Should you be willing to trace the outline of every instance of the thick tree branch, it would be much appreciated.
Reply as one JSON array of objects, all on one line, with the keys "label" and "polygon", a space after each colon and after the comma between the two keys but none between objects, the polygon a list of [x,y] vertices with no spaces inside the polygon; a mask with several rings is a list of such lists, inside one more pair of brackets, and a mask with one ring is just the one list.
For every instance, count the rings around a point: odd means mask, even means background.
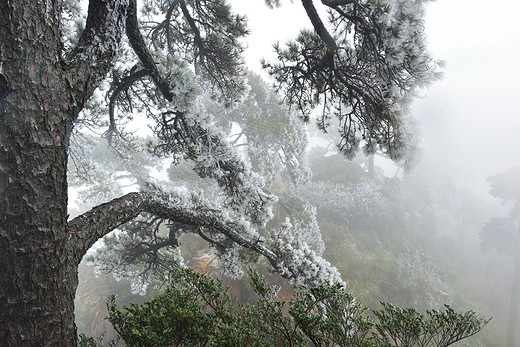
[{"label": "thick tree branch", "polygon": [[137,217],[140,212],[139,205],[141,198],[138,193],[131,193],[95,207],[81,215],[68,222],[68,231],[70,235],[70,240],[69,253],[78,263],[91,246],[99,239],[121,225]]},{"label": "thick tree branch", "polygon": [[182,223],[187,225],[207,227],[217,233],[221,233],[242,247],[249,249],[266,257],[271,264],[276,267],[277,257],[274,253],[260,244],[255,240],[250,240],[239,233],[240,227],[236,224],[227,222],[221,212],[204,205],[193,206],[179,198],[164,194],[149,192],[138,193],[134,192],[95,207],[89,211],[75,218],[68,223],[68,231],[71,236],[69,249],[70,255],[75,261],[79,262],[83,256],[96,241],[119,226],[135,218],[142,213],[148,213],[164,219]]},{"label": "thick tree branch", "polygon": [[171,24],[173,12],[176,7],[177,7],[181,0],[175,0],[171,2],[171,3],[166,14],[164,21],[160,24],[155,27],[152,31],[152,41],[156,41],[157,37],[161,30],[165,30],[166,34],[167,47],[173,51],[173,40],[171,28]]},{"label": "thick tree branch", "polygon": [[193,18],[189,12],[184,1],[182,0],[180,2],[181,9],[184,16],[184,17],[188,23],[193,32],[195,39],[194,37],[197,46],[199,46],[199,49],[203,50],[201,34]]},{"label": "thick tree branch", "polygon": [[325,5],[329,7],[335,7],[337,6],[350,4],[357,3],[357,0],[321,0],[321,2]]},{"label": "thick tree branch", "polygon": [[315,8],[312,0],[302,0],[303,5],[310,20],[316,32],[324,42],[329,50],[333,52],[337,50],[337,45],[335,41],[325,27]]},{"label": "thick tree branch", "polygon": [[114,63],[115,56],[119,47],[122,35],[124,33],[126,12],[128,7],[128,0],[89,0],[88,15],[85,29],[82,34],[77,44],[67,57],[66,68],[70,77],[66,80],[72,89],[72,97],[77,105],[79,112],[86,101],[104,78]]},{"label": "thick tree branch", "polygon": [[137,15],[137,5],[136,0],[129,0],[130,2],[126,20],[126,33],[131,46],[143,65],[149,72],[150,76],[164,97],[169,101],[173,100],[173,94],[170,87],[169,81],[165,79],[161,75],[149,50],[139,30]]}]

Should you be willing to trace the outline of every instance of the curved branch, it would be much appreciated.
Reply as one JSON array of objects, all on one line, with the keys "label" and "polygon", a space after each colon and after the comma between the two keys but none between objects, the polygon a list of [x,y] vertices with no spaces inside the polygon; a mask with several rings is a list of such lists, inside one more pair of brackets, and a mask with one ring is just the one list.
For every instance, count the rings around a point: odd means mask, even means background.
[{"label": "curved branch", "polygon": [[149,192],[134,192],[95,207],[89,211],[75,218],[68,223],[68,231],[71,235],[69,247],[70,257],[79,262],[83,256],[96,241],[121,225],[132,220],[142,213],[149,213],[162,218],[189,225],[207,227],[224,235],[239,245],[262,255],[275,267],[278,262],[275,253],[261,245],[255,240],[251,240],[239,234],[240,226],[227,222],[220,211],[203,205],[195,205],[180,198],[164,194]]},{"label": "curved branch", "polygon": [[151,33],[152,35],[152,41],[154,41],[157,36],[159,32],[159,31],[164,29],[166,31],[167,45],[167,46],[169,50],[173,50],[173,44],[172,40],[173,40],[171,31],[170,26],[174,9],[177,7],[181,0],[173,0],[169,6],[168,10],[165,17],[164,21],[162,22],[153,29]]},{"label": "curved branch", "polygon": [[329,7],[335,7],[337,6],[350,4],[357,3],[357,0],[321,0],[321,2],[325,5]]},{"label": "curved branch", "polygon": [[136,0],[130,0],[126,21],[126,33],[131,46],[143,65],[149,72],[150,76],[164,97],[167,101],[172,101],[174,96],[170,88],[169,82],[165,79],[161,75],[147,46],[139,30],[137,15],[137,5]]},{"label": "curved branch", "polygon": [[193,18],[189,12],[184,1],[182,0],[180,2],[181,9],[184,16],[184,17],[188,23],[194,34],[195,38],[195,40],[200,49],[204,49],[202,47],[202,39],[200,31],[195,22]]},{"label": "curved branch", "polygon": [[197,233],[200,237],[211,245],[213,245],[217,244],[217,242],[204,234],[200,228],[197,228]]},{"label": "curved branch", "polygon": [[68,222],[68,231],[70,235],[69,242],[69,256],[73,257],[78,263],[91,246],[98,240],[121,225],[135,218],[140,214],[139,205],[141,199],[138,193],[131,193],[106,203],[99,205]]},{"label": "curved branch", "polygon": [[130,75],[126,76],[117,84],[113,90],[109,100],[109,127],[106,133],[106,136],[109,143],[111,142],[113,132],[117,130],[116,128],[114,111],[115,103],[117,99],[121,93],[128,90],[132,85],[134,83],[143,78],[149,74],[149,72],[145,67],[136,71],[130,73]]}]

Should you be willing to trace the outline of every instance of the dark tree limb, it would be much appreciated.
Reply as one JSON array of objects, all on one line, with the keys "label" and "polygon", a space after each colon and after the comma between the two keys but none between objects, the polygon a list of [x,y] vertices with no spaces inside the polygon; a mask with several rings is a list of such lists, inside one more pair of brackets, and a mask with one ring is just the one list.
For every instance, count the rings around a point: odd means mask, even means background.
[{"label": "dark tree limb", "polygon": [[327,30],[320,17],[312,1],[313,0],[302,0],[303,5],[310,20],[316,32],[326,45],[328,49],[333,52],[337,50],[337,46],[336,42]]},{"label": "dark tree limb", "polygon": [[192,30],[195,37],[195,41],[197,46],[199,46],[199,49],[203,49],[202,43],[202,39],[200,31],[196,24],[194,19],[191,15],[184,1],[182,0],[180,2],[180,6],[183,14],[191,29]]},{"label": "dark tree limb", "polygon": [[169,50],[173,50],[173,39],[172,34],[170,28],[173,13],[174,9],[178,6],[181,0],[175,0],[171,2],[171,3],[166,14],[165,19],[162,23],[156,26],[152,31],[152,40],[156,40],[153,38],[156,37],[161,30],[165,30],[166,32],[167,46]]},{"label": "dark tree limb", "polygon": [[117,100],[121,93],[126,92],[134,83],[147,76],[149,72],[145,67],[136,71],[130,73],[130,75],[126,76],[114,87],[109,99],[109,127],[106,133],[107,140],[111,143],[112,134],[117,131],[116,127],[115,118],[115,104]]},{"label": "dark tree limb", "polygon": [[321,2],[325,5],[329,7],[334,7],[342,5],[352,4],[357,3],[357,0],[321,0]]},{"label": "dark tree limb", "polygon": [[131,193],[97,206],[68,222],[68,226],[70,249],[72,253],[71,255],[77,263],[78,263],[91,246],[99,239],[121,225],[137,217],[140,212],[138,208],[140,200],[139,194],[135,193]]},{"label": "dark tree limb", "polygon": [[275,253],[260,244],[255,240],[251,240],[243,236],[236,230],[237,226],[232,223],[225,222],[223,217],[219,211],[201,205],[188,209],[180,203],[176,203],[168,195],[150,192],[134,192],[95,207],[89,211],[75,218],[68,223],[68,229],[70,236],[70,255],[74,261],[79,262],[88,249],[99,239],[121,225],[132,220],[142,213],[148,213],[158,217],[196,227],[207,227],[224,235],[239,245],[264,256],[275,268],[277,263],[277,257]]},{"label": "dark tree limb", "polygon": [[126,19],[126,33],[132,48],[145,68],[149,71],[150,76],[165,99],[172,101],[174,95],[171,90],[169,82],[160,73],[142,35],[139,30],[137,15],[137,0],[129,0],[129,7]]}]

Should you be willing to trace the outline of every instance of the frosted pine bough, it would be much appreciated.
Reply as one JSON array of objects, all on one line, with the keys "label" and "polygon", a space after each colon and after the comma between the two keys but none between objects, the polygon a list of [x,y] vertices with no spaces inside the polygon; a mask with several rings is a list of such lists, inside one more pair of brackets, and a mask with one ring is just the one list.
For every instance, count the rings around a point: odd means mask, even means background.
[{"label": "frosted pine bough", "polygon": [[[168,33],[179,40],[171,41],[161,29],[149,26],[151,21],[141,22],[141,30],[149,30],[149,44],[154,48],[152,56],[158,73],[167,82],[162,85],[150,74],[132,81],[134,88],[131,92],[138,98],[128,105],[123,96],[112,97],[118,89],[112,86],[106,93],[112,107],[118,110],[110,121],[110,134],[114,142],[132,139],[120,132],[117,122],[124,118],[133,107],[150,120],[155,137],[147,145],[149,151],[155,155],[191,161],[198,176],[214,180],[221,189],[216,199],[208,199],[204,192],[192,192],[188,199],[181,188],[170,193],[168,188],[143,190],[141,196],[149,200],[149,206],[142,213],[159,214],[166,220],[180,217],[168,211],[184,211],[188,216],[185,222],[193,228],[190,232],[203,231],[219,248],[223,266],[231,275],[241,275],[243,262],[251,258],[244,255],[243,249],[262,254],[275,269],[298,285],[325,282],[343,282],[335,269],[320,257],[322,246],[305,235],[316,234],[317,225],[289,220],[270,233],[260,232],[272,217],[272,206],[278,198],[266,191],[265,182],[272,183],[275,176],[271,172],[286,170],[296,184],[308,176],[300,162],[303,151],[303,131],[292,133],[300,149],[293,149],[294,156],[283,156],[267,170],[255,169],[231,145],[228,135],[217,123],[221,115],[210,112],[200,99],[201,93],[210,93],[227,104],[235,102],[244,95],[244,81],[239,70],[241,48],[231,52],[233,63],[222,67],[227,76],[214,76],[209,73],[208,62],[185,50],[191,43],[181,40],[182,30]],[[413,132],[405,115],[407,107],[416,90],[428,84],[435,74],[435,64],[425,51],[422,16],[423,1],[361,1],[330,7],[328,31],[336,44],[334,48],[315,32],[305,31],[286,50],[278,49],[282,64],[264,64],[276,80],[288,103],[303,112],[304,119],[317,104],[324,107],[320,123],[321,129],[326,129],[333,113],[338,117],[340,137],[339,150],[351,159],[361,146],[369,154],[379,150],[397,161],[407,161],[414,148]],[[104,255],[98,254],[92,258],[106,271],[125,273],[114,269],[124,262],[114,261],[114,267],[110,268],[110,258],[118,255],[108,247]],[[134,78],[141,67],[119,64],[120,80]],[[273,153],[258,142],[250,146],[252,159],[264,158]],[[143,7],[144,17],[162,15],[155,6],[145,0]],[[174,8],[172,22],[179,24],[186,16],[185,9]],[[240,33],[241,19],[237,18],[235,23],[217,24],[217,32],[227,25]],[[122,62],[135,60],[130,50],[123,50]],[[165,15],[172,6],[180,6],[180,2],[164,3]],[[192,16],[201,18],[200,8],[193,7]],[[148,210],[151,205],[164,207],[164,211]],[[294,118],[290,118],[290,128],[298,129]],[[195,35],[194,39],[204,46],[204,39]],[[183,264],[179,258],[173,257],[172,263]],[[300,78],[304,80],[303,86],[293,83]],[[312,56],[322,57],[319,61],[312,61]],[[309,68],[299,73],[301,65]],[[113,79],[106,84],[118,85]],[[316,214],[311,208],[308,215]]]},{"label": "frosted pine bough", "polygon": [[426,50],[423,17],[425,1],[389,1],[369,0],[364,1],[322,1],[327,7],[329,17],[326,25],[319,23],[320,17],[312,12],[313,6],[312,1],[306,1],[309,17],[315,18],[314,31],[302,31],[299,36],[284,47],[280,45],[275,46],[280,62],[264,62],[264,67],[275,78],[287,101],[302,110],[304,119],[308,119],[310,112],[318,105],[322,111],[318,126],[325,131],[332,123],[333,115],[339,120],[338,131],[341,139],[338,145],[338,150],[350,159],[362,148],[368,154],[380,151],[397,162],[406,162],[413,154],[416,144],[406,113],[412,99],[420,89],[426,87],[439,76],[437,69],[439,62],[433,61]]},{"label": "frosted pine bough", "polygon": [[[212,115],[205,113],[205,106],[197,100],[191,100],[191,110],[182,113],[182,118],[178,118],[178,130],[169,128],[164,122],[156,131],[160,136],[147,146],[162,155],[179,155],[194,163],[193,168],[200,176],[213,179],[221,186],[223,195],[212,202],[205,198],[202,191],[189,191],[183,187],[177,187],[167,193],[155,190],[150,198],[154,203],[190,213],[196,220],[211,219],[232,226],[235,235],[240,235],[241,242],[270,242],[259,235],[256,228],[265,226],[272,217],[272,203],[276,202],[277,198],[264,192],[264,182],[262,177],[251,171],[251,165],[240,156],[227,140],[227,135],[216,126]],[[293,232],[298,235],[296,246],[306,250],[303,253],[293,247],[278,249],[286,260],[281,263],[273,252],[264,251],[269,255],[268,261],[276,265],[277,270],[288,276],[299,266],[310,265],[312,270],[291,274],[291,279],[300,284],[309,283],[311,276],[319,276],[314,279],[315,283],[320,283],[321,279],[313,262],[320,262],[323,245],[315,219],[315,211],[309,204],[310,224],[297,223]],[[123,245],[131,246],[136,241],[129,239],[123,232],[108,237],[103,248],[99,249],[89,260],[97,266],[97,271],[114,273],[118,277],[126,276],[133,279],[133,289],[142,293],[152,278],[138,264],[129,264],[128,259],[121,259],[130,255],[125,254]],[[243,275],[244,254],[244,244],[229,241],[229,236],[209,228],[214,242],[219,244],[221,267],[226,274],[236,277]],[[166,252],[157,255],[166,259],[161,262],[172,266],[181,266],[184,260],[175,249],[172,254]],[[324,262],[318,268],[325,273],[326,282],[341,281],[339,274],[330,264]],[[193,141],[187,144],[183,131],[190,126]],[[304,137],[294,142],[301,145],[300,153],[306,143],[303,131],[299,130],[295,133]],[[285,266],[300,257],[305,259],[301,265]],[[286,234],[291,232],[289,225],[283,225],[278,234]],[[318,253],[311,249],[304,240],[306,236],[317,248]],[[304,175],[300,178],[294,174],[290,175],[297,181],[306,180]],[[189,82],[184,84],[191,95],[193,89]],[[298,130],[297,124],[294,120],[289,123]],[[308,169],[304,168],[300,173],[307,176]],[[269,174],[276,175],[276,170],[271,170]],[[309,233],[314,233],[313,239],[309,238]],[[178,98],[186,101],[190,98]],[[191,81],[196,80],[192,74]],[[281,243],[273,241],[273,245]]]}]

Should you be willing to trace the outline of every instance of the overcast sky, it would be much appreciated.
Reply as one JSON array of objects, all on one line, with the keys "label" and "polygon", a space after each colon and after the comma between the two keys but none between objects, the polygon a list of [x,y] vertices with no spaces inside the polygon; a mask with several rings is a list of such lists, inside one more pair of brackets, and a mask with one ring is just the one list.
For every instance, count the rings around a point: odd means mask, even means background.
[{"label": "overcast sky", "polygon": [[[430,50],[435,58],[447,61],[444,78],[429,90],[426,97],[416,101],[413,111],[423,127],[422,143],[426,153],[423,158],[433,158],[462,186],[498,205],[499,201],[490,197],[486,177],[508,170],[514,166],[520,166],[520,25],[519,21],[520,3],[515,0],[438,0],[429,4],[427,10],[426,25]],[[503,263],[492,271],[511,270]],[[503,318],[496,310],[497,323]],[[478,235],[479,230],[474,230],[474,236]]]},{"label": "overcast sky", "polygon": [[[520,166],[520,26],[519,22],[520,4],[513,0],[438,0],[427,5],[426,25],[430,50],[435,59],[445,60],[447,64],[444,79],[433,86],[422,99],[416,101],[412,111],[423,129],[422,144],[428,157],[433,155],[443,160],[447,170],[456,172],[465,183],[486,189],[485,177],[508,169],[512,166]],[[232,0],[234,8],[238,13],[247,13],[252,34],[246,56],[252,69],[259,70],[258,60],[262,57],[273,58],[271,44],[278,39],[282,42],[295,36],[302,26],[309,26],[300,1],[284,1],[281,8],[269,10],[261,0]]]},{"label": "overcast sky", "polygon": [[430,49],[434,57],[448,61],[444,79],[430,89],[425,98],[416,102],[414,113],[423,126],[423,144],[427,151],[440,154],[465,177],[475,180],[484,180],[487,175],[507,170],[512,166],[520,166],[520,88],[518,83],[520,78],[520,26],[518,22],[519,4],[512,0],[496,0],[491,2],[464,0],[439,0],[428,5],[428,14],[426,20]]}]

